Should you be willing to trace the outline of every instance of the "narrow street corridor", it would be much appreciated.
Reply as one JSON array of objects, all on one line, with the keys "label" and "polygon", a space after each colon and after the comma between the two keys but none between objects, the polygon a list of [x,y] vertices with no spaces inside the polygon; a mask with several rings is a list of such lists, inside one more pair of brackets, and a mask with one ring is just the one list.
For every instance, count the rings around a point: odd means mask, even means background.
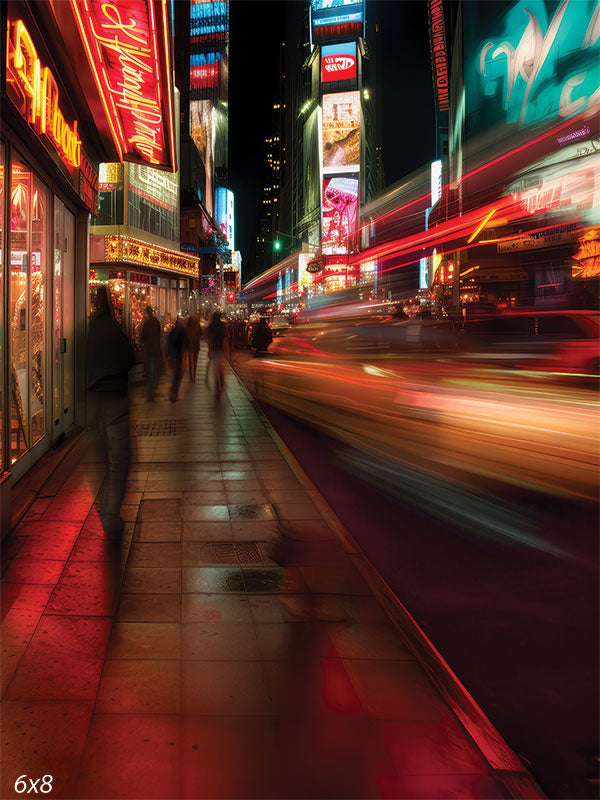
[{"label": "narrow street corridor", "polygon": [[142,386],[134,390],[131,415],[132,461],[122,513],[127,525],[121,539],[110,539],[102,530],[95,501],[106,472],[90,433],[83,435],[5,543],[3,586],[3,712],[2,798],[18,797],[14,782],[51,776],[52,798],[368,798],[498,798],[511,796],[427,677],[383,611],[357,566],[361,558],[331,530],[314,500],[317,493],[289,463],[266,422],[235,375],[228,369],[225,396],[216,408],[211,389],[204,384],[207,355],[202,351],[195,385],[185,377],[178,402],[169,404],[164,377],[155,403],[146,403]]}]

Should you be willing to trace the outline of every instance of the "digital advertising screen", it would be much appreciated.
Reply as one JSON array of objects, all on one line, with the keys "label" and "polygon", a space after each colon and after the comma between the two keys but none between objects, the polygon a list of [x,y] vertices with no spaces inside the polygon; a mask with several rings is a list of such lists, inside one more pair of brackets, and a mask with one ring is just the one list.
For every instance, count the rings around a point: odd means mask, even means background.
[{"label": "digital advertising screen", "polygon": [[219,82],[219,63],[222,55],[218,52],[210,52],[208,53],[192,53],[190,56],[190,87],[191,91],[212,88],[218,86]]},{"label": "digital advertising screen", "polygon": [[346,38],[359,37],[363,35],[364,21],[364,0],[311,0],[311,24],[313,41],[319,43]]},{"label": "digital advertising screen", "polygon": [[322,140],[323,170],[333,172],[353,167],[358,170],[360,163],[360,93],[356,91],[327,94],[323,95],[322,102]]},{"label": "digital advertising screen", "polygon": [[324,177],[322,187],[322,237],[323,251],[336,252],[339,247],[346,249],[346,239],[356,230],[359,184],[358,177],[348,176]]},{"label": "digital advertising screen", "polygon": [[220,229],[227,239],[229,248],[234,249],[234,195],[232,191],[224,187],[218,187],[216,191],[216,220]]},{"label": "digital advertising screen", "polygon": [[192,44],[202,44],[227,40],[228,28],[228,12],[226,0],[215,2],[211,0],[192,0],[190,8],[190,35]]},{"label": "digital advertising screen", "polygon": [[325,83],[334,81],[356,79],[357,75],[357,47],[356,42],[351,42],[332,45],[324,45],[321,50],[321,82]]}]

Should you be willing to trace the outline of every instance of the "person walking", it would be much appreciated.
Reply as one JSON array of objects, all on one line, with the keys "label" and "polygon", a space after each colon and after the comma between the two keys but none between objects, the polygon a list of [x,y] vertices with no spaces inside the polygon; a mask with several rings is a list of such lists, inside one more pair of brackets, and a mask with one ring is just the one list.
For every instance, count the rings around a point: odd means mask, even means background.
[{"label": "person walking", "polygon": [[171,386],[169,392],[169,398],[172,403],[177,400],[182,378],[182,365],[184,352],[186,345],[186,334],[181,319],[177,317],[174,324],[169,333],[167,346],[169,365],[171,370],[172,378]]},{"label": "person walking", "polygon": [[260,317],[258,324],[254,328],[251,338],[251,346],[253,350],[253,357],[261,357],[267,354],[268,348],[273,340],[273,335],[265,317]]},{"label": "person walking", "polygon": [[100,518],[105,531],[121,533],[125,524],[120,515],[121,504],[125,493],[130,460],[128,374],[134,363],[134,352],[130,340],[115,319],[107,288],[101,285],[98,289],[95,301],[95,310],[89,325],[86,354],[87,364],[87,387],[96,397],[96,415],[103,448],[108,464],[108,472],[100,497]]},{"label": "person walking", "polygon": [[161,328],[159,320],[157,319],[151,306],[147,306],[145,309],[139,336],[139,340],[144,349],[145,366],[147,389],[147,400],[153,403],[157,385],[160,363],[162,355],[161,348]]},{"label": "person walking", "polygon": [[201,330],[200,325],[195,316],[191,315],[187,317],[186,331],[187,349],[190,381],[195,383],[198,356],[200,348],[201,334]]},{"label": "person walking", "polygon": [[210,368],[213,375],[216,396],[219,398],[224,387],[224,357],[228,342],[228,338],[227,329],[222,317],[221,311],[217,308],[213,313],[211,320],[206,331],[206,336],[208,347],[208,354],[210,361]]}]

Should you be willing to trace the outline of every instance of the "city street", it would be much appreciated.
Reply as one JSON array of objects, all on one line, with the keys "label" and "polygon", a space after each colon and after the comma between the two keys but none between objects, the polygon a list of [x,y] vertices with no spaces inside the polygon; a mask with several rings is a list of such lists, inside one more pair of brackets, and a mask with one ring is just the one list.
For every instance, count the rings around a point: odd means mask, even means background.
[{"label": "city street", "polygon": [[[137,388],[132,407],[133,457],[122,512],[127,524],[122,540],[102,532],[95,500],[106,471],[86,434],[5,543],[3,586],[3,798],[20,796],[21,781],[51,776],[53,798],[211,798],[220,797],[511,798],[517,785],[537,791],[523,769],[512,775],[491,768],[387,618],[361,571],[362,558],[324,522],[310,484],[287,463],[264,421],[233,374],[228,374],[226,395],[215,409],[211,389],[185,381],[177,404],[168,403],[166,379],[161,384],[156,402],[150,406]],[[207,360],[202,355],[198,375],[204,375]]]},{"label": "city street", "polygon": [[[478,703],[530,769],[546,793],[553,797],[596,797],[597,787],[593,780],[596,763],[598,682],[598,633],[596,623],[596,600],[598,593],[598,548],[595,506],[537,497],[521,491],[519,499],[546,543],[560,548],[560,556],[499,537],[491,539],[468,533],[405,499],[402,482],[382,485],[376,461],[271,406],[262,404],[265,414],[361,548],[430,637]],[[236,354],[238,368],[249,388],[253,390],[252,362],[244,352]]]}]

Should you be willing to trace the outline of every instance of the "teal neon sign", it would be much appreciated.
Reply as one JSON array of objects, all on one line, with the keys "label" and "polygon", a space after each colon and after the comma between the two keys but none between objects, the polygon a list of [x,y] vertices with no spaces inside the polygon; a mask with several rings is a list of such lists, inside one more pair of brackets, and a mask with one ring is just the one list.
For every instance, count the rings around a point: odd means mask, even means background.
[{"label": "teal neon sign", "polygon": [[[494,3],[468,3],[466,14],[473,13],[466,26],[468,55],[465,64],[465,83],[467,98],[474,116],[474,128],[482,128],[503,121],[521,128],[558,118],[566,119],[580,113],[587,117],[600,113],[600,0],[518,0],[503,17],[482,19],[477,15],[493,11]],[[480,39],[480,30],[487,30],[489,38]]]}]

